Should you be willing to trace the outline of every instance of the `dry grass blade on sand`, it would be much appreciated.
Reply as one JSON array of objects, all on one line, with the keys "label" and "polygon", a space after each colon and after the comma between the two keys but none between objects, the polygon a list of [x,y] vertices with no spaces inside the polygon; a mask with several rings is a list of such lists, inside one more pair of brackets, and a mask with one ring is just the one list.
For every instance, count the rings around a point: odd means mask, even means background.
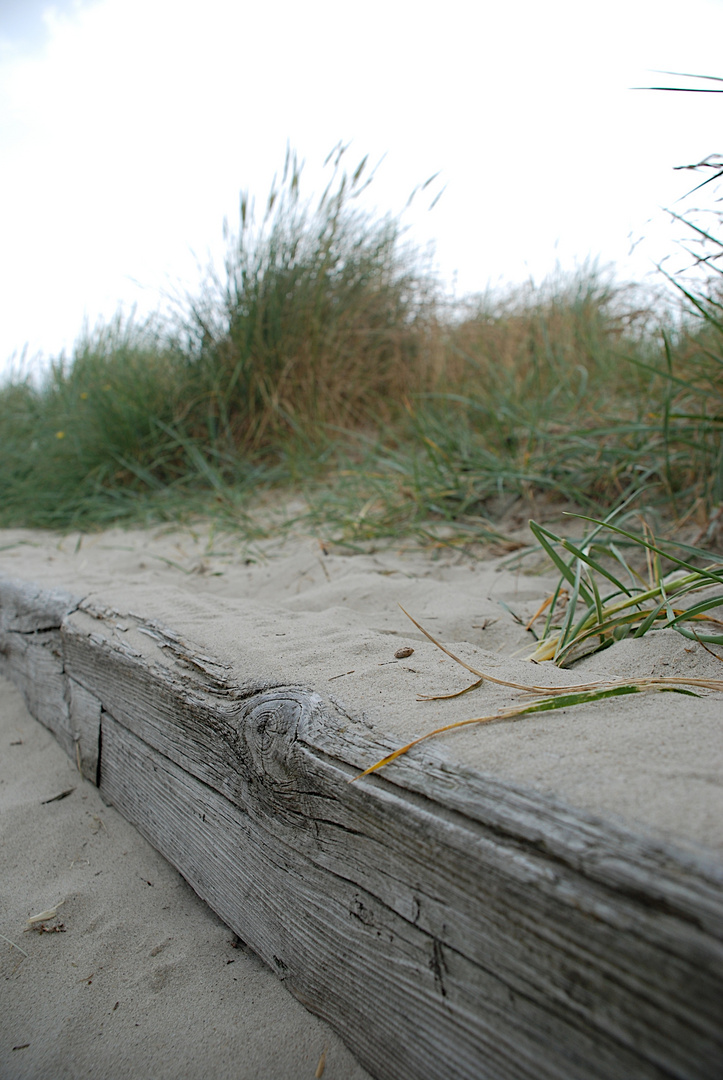
[{"label": "dry grass blade on sand", "polygon": [[463,727],[513,721],[529,714],[550,711],[622,696],[653,691],[680,693],[695,697],[699,696],[692,688],[723,692],[723,680],[667,677],[647,677],[608,681],[602,680],[572,687],[549,687],[519,683],[500,679],[477,670],[458,657],[433,637],[427,630],[402,608],[403,612],[432,643],[457,663],[479,679],[456,694],[421,698],[418,700],[444,700],[479,688],[485,680],[506,687],[543,696],[532,702],[509,707],[493,714],[471,718],[438,727],[402,746],[352,778],[350,782],[360,779],[390,764],[420,743],[432,737]]},{"label": "dry grass blade on sand", "polygon": [[432,643],[462,667],[478,677],[478,681],[453,695],[423,696],[418,700],[441,700],[468,692],[481,686],[485,680],[495,684],[531,693],[544,694],[551,697],[570,694],[571,689],[576,693],[595,692],[628,685],[632,682],[643,684],[650,688],[671,688],[678,685],[695,686],[701,689],[723,690],[723,681],[719,680],[666,677],[647,677],[639,680],[597,681],[571,687],[553,687],[519,683],[507,680],[503,680],[477,670],[458,657],[437,640],[400,605],[401,610]]}]

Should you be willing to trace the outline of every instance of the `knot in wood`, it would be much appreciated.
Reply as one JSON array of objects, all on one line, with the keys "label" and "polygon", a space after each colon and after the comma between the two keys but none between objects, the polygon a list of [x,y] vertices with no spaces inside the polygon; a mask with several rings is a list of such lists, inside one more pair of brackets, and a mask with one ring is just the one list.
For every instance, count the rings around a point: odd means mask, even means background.
[{"label": "knot in wood", "polygon": [[264,695],[261,700],[257,699],[244,714],[240,734],[246,746],[245,758],[250,771],[258,777],[278,783],[289,779],[290,754],[304,710],[302,702],[282,691],[276,691]]}]

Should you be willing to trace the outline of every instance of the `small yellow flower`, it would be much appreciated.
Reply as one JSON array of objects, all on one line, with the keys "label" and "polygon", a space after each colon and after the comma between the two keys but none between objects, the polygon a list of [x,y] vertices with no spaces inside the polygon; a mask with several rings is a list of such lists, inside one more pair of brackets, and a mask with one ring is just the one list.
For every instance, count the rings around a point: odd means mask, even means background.
[{"label": "small yellow flower", "polygon": [[63,431],[60,431],[56,432],[56,438],[59,439],[63,439],[65,436],[65,432]]},{"label": "small yellow flower", "polygon": [[81,400],[87,400],[89,396],[88,392],[80,392],[80,396]]}]

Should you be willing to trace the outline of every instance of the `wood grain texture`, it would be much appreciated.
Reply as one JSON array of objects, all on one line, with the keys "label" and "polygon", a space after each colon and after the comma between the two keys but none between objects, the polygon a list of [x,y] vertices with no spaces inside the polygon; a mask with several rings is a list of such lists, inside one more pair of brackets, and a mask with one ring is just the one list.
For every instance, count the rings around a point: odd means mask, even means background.
[{"label": "wood grain texture", "polygon": [[[235,682],[226,668],[165,627],[134,617],[135,636],[117,631],[114,613],[7,581],[0,590],[8,617],[0,616],[0,656],[34,711],[75,758],[80,744],[82,770],[179,870],[221,917],[268,962],[306,1005],[331,1023],[372,1073],[381,1078],[634,1078],[719,1078],[723,1059],[723,871],[714,860],[650,841],[616,825],[451,761],[438,751],[420,748],[380,775],[349,784],[351,777],[390,750],[389,741],[309,687]],[[38,605],[38,629],[32,630],[33,603]]]}]

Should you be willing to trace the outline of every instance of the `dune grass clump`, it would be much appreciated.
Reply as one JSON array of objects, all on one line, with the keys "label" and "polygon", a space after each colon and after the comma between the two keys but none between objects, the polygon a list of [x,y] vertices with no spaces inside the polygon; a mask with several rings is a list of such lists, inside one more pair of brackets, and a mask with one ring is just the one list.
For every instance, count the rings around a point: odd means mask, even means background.
[{"label": "dune grass clump", "polygon": [[463,305],[440,324],[444,376],[434,386],[410,396],[395,427],[347,442],[366,465],[362,470],[349,455],[343,465],[345,483],[314,495],[317,520],[330,522],[354,539],[368,539],[398,528],[422,531],[425,522],[446,522],[462,537],[490,537],[495,519],[518,500],[533,504],[537,497],[603,514],[635,491],[670,517],[690,517],[703,524],[722,497],[723,339],[688,318],[666,320],[643,303],[638,290],[616,288],[591,266],[579,274]]},{"label": "dune grass clump", "polygon": [[240,233],[230,238],[225,281],[211,279],[175,318],[142,322],[120,317],[80,336],[71,356],[57,358],[39,382],[20,377],[0,388],[0,430],[4,451],[0,465],[0,523],[64,527],[99,525],[115,519],[172,518],[184,512],[223,513],[238,524],[249,494],[277,481],[292,483],[322,470],[336,431],[389,423],[429,363],[436,309],[434,280],[421,271],[401,241],[399,225],[391,219],[376,221],[353,207],[364,178],[364,161],[350,177],[340,169],[339,153],[332,182],[314,211],[299,198],[300,168],[288,155],[280,189],[273,189],[262,222],[257,228],[249,198],[242,197]]},{"label": "dune grass clump", "polygon": [[224,272],[209,279],[170,316],[146,321],[118,318],[80,336],[71,356],[56,359],[40,380],[17,377],[0,386],[0,524],[87,529],[119,520],[148,522],[210,515],[246,532],[254,527],[248,511],[255,497],[272,486],[305,496],[307,519],[349,542],[405,533],[434,539],[440,522],[459,538],[499,539],[498,519],[516,502],[532,504],[540,497],[599,517],[633,493],[674,519],[706,523],[723,500],[723,318],[719,293],[709,286],[696,291],[676,281],[683,309],[665,311],[637,289],[619,286],[592,264],[571,275],[454,303],[442,295],[431,268],[406,242],[399,219],[366,214],[356,199],[369,181],[366,160],[348,174],[342,148],[336,148],[329,186],[316,204],[301,199],[301,168],[291,153],[259,219],[249,196],[242,196],[238,233],[227,230],[228,251]]},{"label": "dune grass clump", "polygon": [[[565,540],[534,521],[529,525],[539,544],[561,575],[555,592],[527,626],[530,631],[546,609],[547,614],[533,658],[537,663],[550,659],[563,668],[581,656],[602,650],[627,636],[642,637],[651,630],[671,628],[694,642],[723,645],[723,622],[709,613],[723,605],[723,559],[711,559],[708,552],[678,542],[657,543],[650,529],[644,526],[643,536],[623,528],[610,519],[590,521],[593,527],[580,541]],[[626,552],[638,553],[646,554],[646,565],[642,574]],[[706,595],[696,603],[689,599],[700,592]]]},{"label": "dune grass clump", "polygon": [[172,422],[179,388],[173,372],[173,361],[151,326],[118,320],[80,338],[70,359],[63,357],[53,362],[39,385],[28,378],[5,387],[0,394],[0,426],[3,448],[0,464],[1,513],[5,524],[67,525],[75,516],[123,516],[124,503],[151,489],[159,490],[172,479],[167,467],[168,453],[159,424]]},{"label": "dune grass clump", "polygon": [[447,333],[446,348],[451,371],[451,388],[421,396],[417,404],[416,427],[428,462],[426,472],[437,475],[440,501],[458,501],[463,508],[480,507],[500,496],[549,492],[588,506],[599,506],[620,496],[639,470],[642,445],[650,437],[644,419],[650,403],[651,379],[626,363],[626,352],[651,357],[650,312],[636,310],[627,297],[591,265],[572,276],[563,275],[536,288],[530,285],[467,304]]},{"label": "dune grass clump", "polygon": [[421,269],[415,254],[404,247],[399,222],[390,217],[378,221],[354,206],[366,183],[364,159],[350,177],[341,170],[343,148],[336,151],[334,177],[315,208],[300,199],[300,169],[295,156],[287,155],[280,188],[273,186],[261,224],[256,223],[253,205],[246,194],[242,196],[239,234],[230,236],[224,281],[212,278],[200,298],[190,302],[190,316],[185,323],[190,383],[198,395],[193,417],[206,438],[234,451],[256,451],[297,437],[312,443],[322,440],[324,428],[356,429],[393,422],[404,397],[427,385],[433,358],[438,291],[432,276]]}]

